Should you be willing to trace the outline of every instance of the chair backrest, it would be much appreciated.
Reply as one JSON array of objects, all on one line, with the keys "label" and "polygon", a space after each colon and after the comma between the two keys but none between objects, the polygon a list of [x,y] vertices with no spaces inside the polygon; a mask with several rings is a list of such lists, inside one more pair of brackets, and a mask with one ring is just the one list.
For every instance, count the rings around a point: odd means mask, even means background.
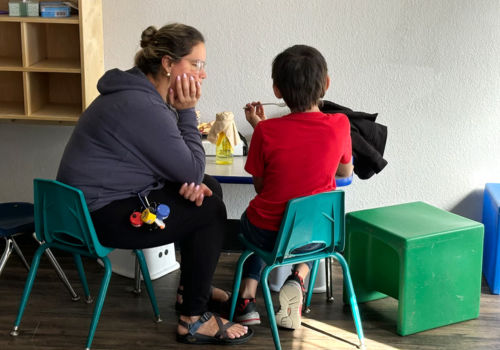
[{"label": "chair backrest", "polygon": [[297,198],[289,201],[284,216],[278,236],[277,243],[274,248],[273,255],[278,262],[282,263],[283,259],[295,256],[299,256],[304,254],[291,254],[294,250],[310,243],[320,243],[325,244],[318,251],[325,250],[330,253],[334,251],[342,251],[344,248],[345,230],[344,221],[345,216],[344,201],[344,192],[340,190],[328,192],[309,196]]},{"label": "chair backrest", "polygon": [[106,248],[99,243],[82,191],[54,180],[34,179],[35,228],[37,237],[40,241],[45,241],[49,243],[57,242],[59,246],[65,246],[70,251],[88,252],[89,255],[96,257],[103,257],[113,250],[113,248]]}]

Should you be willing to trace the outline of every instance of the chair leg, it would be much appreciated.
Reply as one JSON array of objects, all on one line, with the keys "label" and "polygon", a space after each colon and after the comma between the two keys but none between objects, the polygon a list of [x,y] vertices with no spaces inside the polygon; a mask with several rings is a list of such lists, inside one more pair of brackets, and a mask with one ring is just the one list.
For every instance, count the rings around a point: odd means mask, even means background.
[{"label": "chair leg", "polygon": [[[86,303],[89,304],[93,302],[93,300],[90,295],[84,270],[80,255],[78,254],[73,254],[73,258],[78,272],[79,276],[86,298]],[[101,260],[104,262],[103,258]]]},{"label": "chair leg", "polygon": [[[139,294],[141,293],[141,267],[139,259],[137,255],[137,251],[135,249],[134,251],[136,255],[135,264],[135,271],[134,275],[135,285],[134,293]],[[142,255],[142,251],[141,249],[141,253]]]},{"label": "chair leg", "polygon": [[[157,323],[162,322],[157,304],[156,298],[151,279],[145,258],[142,250],[134,250],[136,257],[136,264],[139,264],[142,271],[142,273],[146,287],[155,315]],[[140,281],[140,271],[138,275],[139,277],[139,283]]]},{"label": "chair leg", "polygon": [[13,336],[18,336],[18,328],[20,324],[27,302],[30,293],[35,279],[35,276],[39,266],[41,256],[44,252],[49,246],[50,244],[44,243],[37,249],[33,258],[31,267],[26,282],[18,312],[18,313],[13,330],[10,334]]},{"label": "chair leg", "polygon": [[9,258],[11,254],[13,249],[13,245],[11,237],[4,237],[6,244],[4,252],[0,260],[0,276],[2,272],[4,267],[5,267],[6,263]]},{"label": "chair leg", "polygon": [[230,311],[229,320],[232,321],[233,319],[240,287],[242,274],[243,266],[248,257],[254,253],[252,251],[246,250],[241,255],[239,259],[238,258],[237,266],[233,283],[233,290]]},{"label": "chair leg", "polygon": [[30,267],[21,251],[18,246],[13,237],[11,237],[12,242],[15,250],[19,258],[29,273]]},{"label": "chair leg", "polygon": [[103,277],[100,289],[96,303],[90,327],[86,345],[86,350],[89,350],[96,330],[97,325],[104,302],[106,294],[109,284],[112,273],[111,264],[110,259],[106,256],[101,258],[102,262],[104,263],[105,271],[104,277]]},{"label": "chair leg", "polygon": [[309,282],[307,295],[306,302],[303,309],[305,313],[309,313],[310,311],[309,307],[313,293],[314,288],[320,260],[315,260],[313,264],[312,269],[309,273],[310,273],[310,278]]},{"label": "chair leg", "polygon": [[353,287],[351,278],[349,268],[346,261],[342,255],[334,251],[333,255],[339,262],[343,270],[344,284],[346,288],[348,295],[351,307],[356,328],[360,343],[357,347],[360,349],[366,349],[364,342],[364,336],[357,302]]},{"label": "chair leg", "polygon": [[[73,301],[77,301],[80,300],[80,296],[77,295],[73,289],[66,276],[64,272],[58,263],[50,249],[46,249],[45,254],[48,258],[54,269],[63,283],[70,293]],[[44,243],[38,240],[35,233],[33,233],[32,238],[41,245]]]},{"label": "chair leg", "polygon": [[325,258],[326,288],[326,292],[327,302],[329,302],[334,301],[333,294],[332,273],[332,258],[328,257],[329,258]]},{"label": "chair leg", "polygon": [[276,320],[270,290],[268,283],[268,278],[270,271],[276,266],[272,265],[273,266],[266,266],[263,270],[261,278],[261,282],[264,298],[272,333],[275,346],[276,350],[281,350],[280,342]]}]

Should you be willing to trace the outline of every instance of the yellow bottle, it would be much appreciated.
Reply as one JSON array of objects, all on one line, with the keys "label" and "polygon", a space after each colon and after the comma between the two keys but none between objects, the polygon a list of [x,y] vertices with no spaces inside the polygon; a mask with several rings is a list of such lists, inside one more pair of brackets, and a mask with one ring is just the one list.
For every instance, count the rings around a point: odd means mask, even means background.
[{"label": "yellow bottle", "polygon": [[233,155],[234,151],[232,146],[224,132],[220,132],[217,139],[216,144],[216,164],[233,164]]}]

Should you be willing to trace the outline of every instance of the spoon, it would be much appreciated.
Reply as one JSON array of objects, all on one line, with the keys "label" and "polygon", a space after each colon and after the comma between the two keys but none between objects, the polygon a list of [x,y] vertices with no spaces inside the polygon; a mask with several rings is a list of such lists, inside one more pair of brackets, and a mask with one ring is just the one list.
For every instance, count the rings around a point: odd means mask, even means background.
[{"label": "spoon", "polygon": [[[262,103],[258,105],[255,106],[274,105],[280,107],[287,107],[286,103],[282,102],[283,103]],[[243,109],[245,109],[248,107],[243,107]]]}]

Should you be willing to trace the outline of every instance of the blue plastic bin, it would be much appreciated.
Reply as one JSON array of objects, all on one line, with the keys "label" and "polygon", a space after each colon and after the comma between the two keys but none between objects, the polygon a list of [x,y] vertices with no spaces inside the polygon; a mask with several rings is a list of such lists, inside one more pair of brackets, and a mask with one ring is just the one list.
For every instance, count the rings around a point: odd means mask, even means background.
[{"label": "blue plastic bin", "polygon": [[487,183],[485,187],[483,207],[483,216],[482,220],[485,229],[484,234],[483,272],[492,294],[500,294],[500,243],[499,217],[500,213],[500,184],[494,183]]}]

